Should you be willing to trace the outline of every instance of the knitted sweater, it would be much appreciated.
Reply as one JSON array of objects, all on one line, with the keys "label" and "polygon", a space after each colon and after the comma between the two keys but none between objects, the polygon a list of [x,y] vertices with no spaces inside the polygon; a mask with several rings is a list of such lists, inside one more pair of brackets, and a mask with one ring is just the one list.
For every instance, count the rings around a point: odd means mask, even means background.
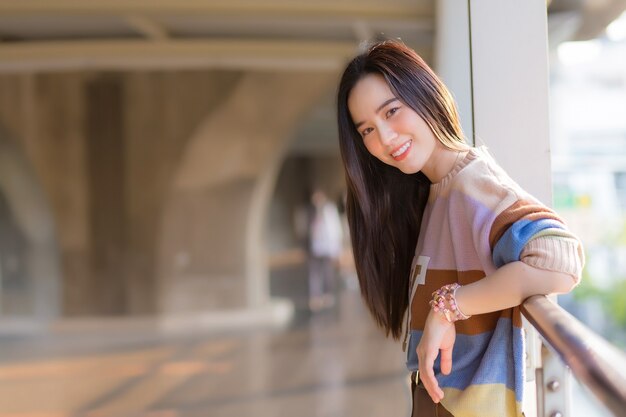
[{"label": "knitted sweater", "polygon": [[[485,150],[473,148],[439,183],[432,184],[422,223],[411,272],[412,282],[408,320],[410,329],[407,368],[414,372],[418,367],[416,349],[423,331],[432,292],[446,284],[457,282],[462,285],[473,283],[492,273],[503,264],[519,260],[538,268],[569,273],[578,283],[584,261],[582,247],[578,239],[568,231],[564,223],[557,215],[519,187],[495,162]],[[444,393],[442,405],[456,417],[498,417],[521,416],[524,379],[524,344],[519,306],[511,309],[473,316],[467,320],[456,322],[456,340],[453,351],[453,368],[450,375],[442,375],[438,358],[435,363],[435,375]]]}]

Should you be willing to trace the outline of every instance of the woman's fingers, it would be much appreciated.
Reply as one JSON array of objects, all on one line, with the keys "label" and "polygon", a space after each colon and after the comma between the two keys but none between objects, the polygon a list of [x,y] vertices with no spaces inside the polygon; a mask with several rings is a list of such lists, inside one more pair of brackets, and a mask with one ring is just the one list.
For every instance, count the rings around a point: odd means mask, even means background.
[{"label": "woman's fingers", "polygon": [[450,375],[452,368],[452,348],[444,348],[446,349],[441,349],[441,362],[440,364],[441,368],[441,372],[446,375]]},{"label": "woman's fingers", "polygon": [[434,363],[441,349],[441,366],[443,374],[450,374],[452,366],[452,351],[456,334],[454,326],[442,317],[431,310],[427,318],[423,334],[417,348],[418,364],[420,375],[420,379],[424,387],[434,402],[438,403],[445,396],[439,385],[434,372]]},{"label": "woman's fingers", "polygon": [[437,403],[442,399],[444,395],[442,390],[439,387],[437,379],[435,378],[434,369],[434,361],[437,354],[436,352],[434,353],[427,353],[423,359],[425,360],[419,362],[419,377],[428,393],[434,402]]}]

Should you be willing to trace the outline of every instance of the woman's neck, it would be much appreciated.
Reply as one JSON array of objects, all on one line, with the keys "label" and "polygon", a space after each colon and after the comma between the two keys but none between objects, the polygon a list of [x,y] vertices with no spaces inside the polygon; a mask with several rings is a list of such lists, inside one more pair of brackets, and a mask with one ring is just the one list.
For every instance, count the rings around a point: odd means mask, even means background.
[{"label": "woman's neck", "polygon": [[422,171],[433,184],[438,183],[451,172],[462,157],[462,156],[466,154],[467,150],[461,150],[463,151],[449,149],[440,144],[439,143],[427,164]]}]

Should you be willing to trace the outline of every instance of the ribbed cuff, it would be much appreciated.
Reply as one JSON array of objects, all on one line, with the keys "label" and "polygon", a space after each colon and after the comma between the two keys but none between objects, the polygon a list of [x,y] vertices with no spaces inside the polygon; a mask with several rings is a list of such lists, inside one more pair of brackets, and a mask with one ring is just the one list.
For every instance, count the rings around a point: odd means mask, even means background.
[{"label": "ribbed cuff", "polygon": [[574,279],[577,284],[580,280],[584,263],[584,254],[580,241],[572,238],[544,236],[532,240],[527,243],[520,256],[520,260],[529,265],[542,269],[570,274]]}]

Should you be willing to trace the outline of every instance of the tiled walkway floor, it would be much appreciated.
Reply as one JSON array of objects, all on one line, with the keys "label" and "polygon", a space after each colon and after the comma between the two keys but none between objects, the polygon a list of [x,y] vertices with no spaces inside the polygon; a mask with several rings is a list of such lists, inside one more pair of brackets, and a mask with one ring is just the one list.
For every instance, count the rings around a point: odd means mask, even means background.
[{"label": "tiled walkway floor", "polygon": [[0,417],[201,417],[282,416],[375,417],[406,416],[409,404],[404,358],[398,344],[387,340],[373,326],[356,293],[345,291],[336,309],[314,315],[300,314],[295,326],[285,330],[265,330],[259,329],[217,334],[190,334],[165,337],[147,329],[82,333],[42,337],[0,338]]}]

